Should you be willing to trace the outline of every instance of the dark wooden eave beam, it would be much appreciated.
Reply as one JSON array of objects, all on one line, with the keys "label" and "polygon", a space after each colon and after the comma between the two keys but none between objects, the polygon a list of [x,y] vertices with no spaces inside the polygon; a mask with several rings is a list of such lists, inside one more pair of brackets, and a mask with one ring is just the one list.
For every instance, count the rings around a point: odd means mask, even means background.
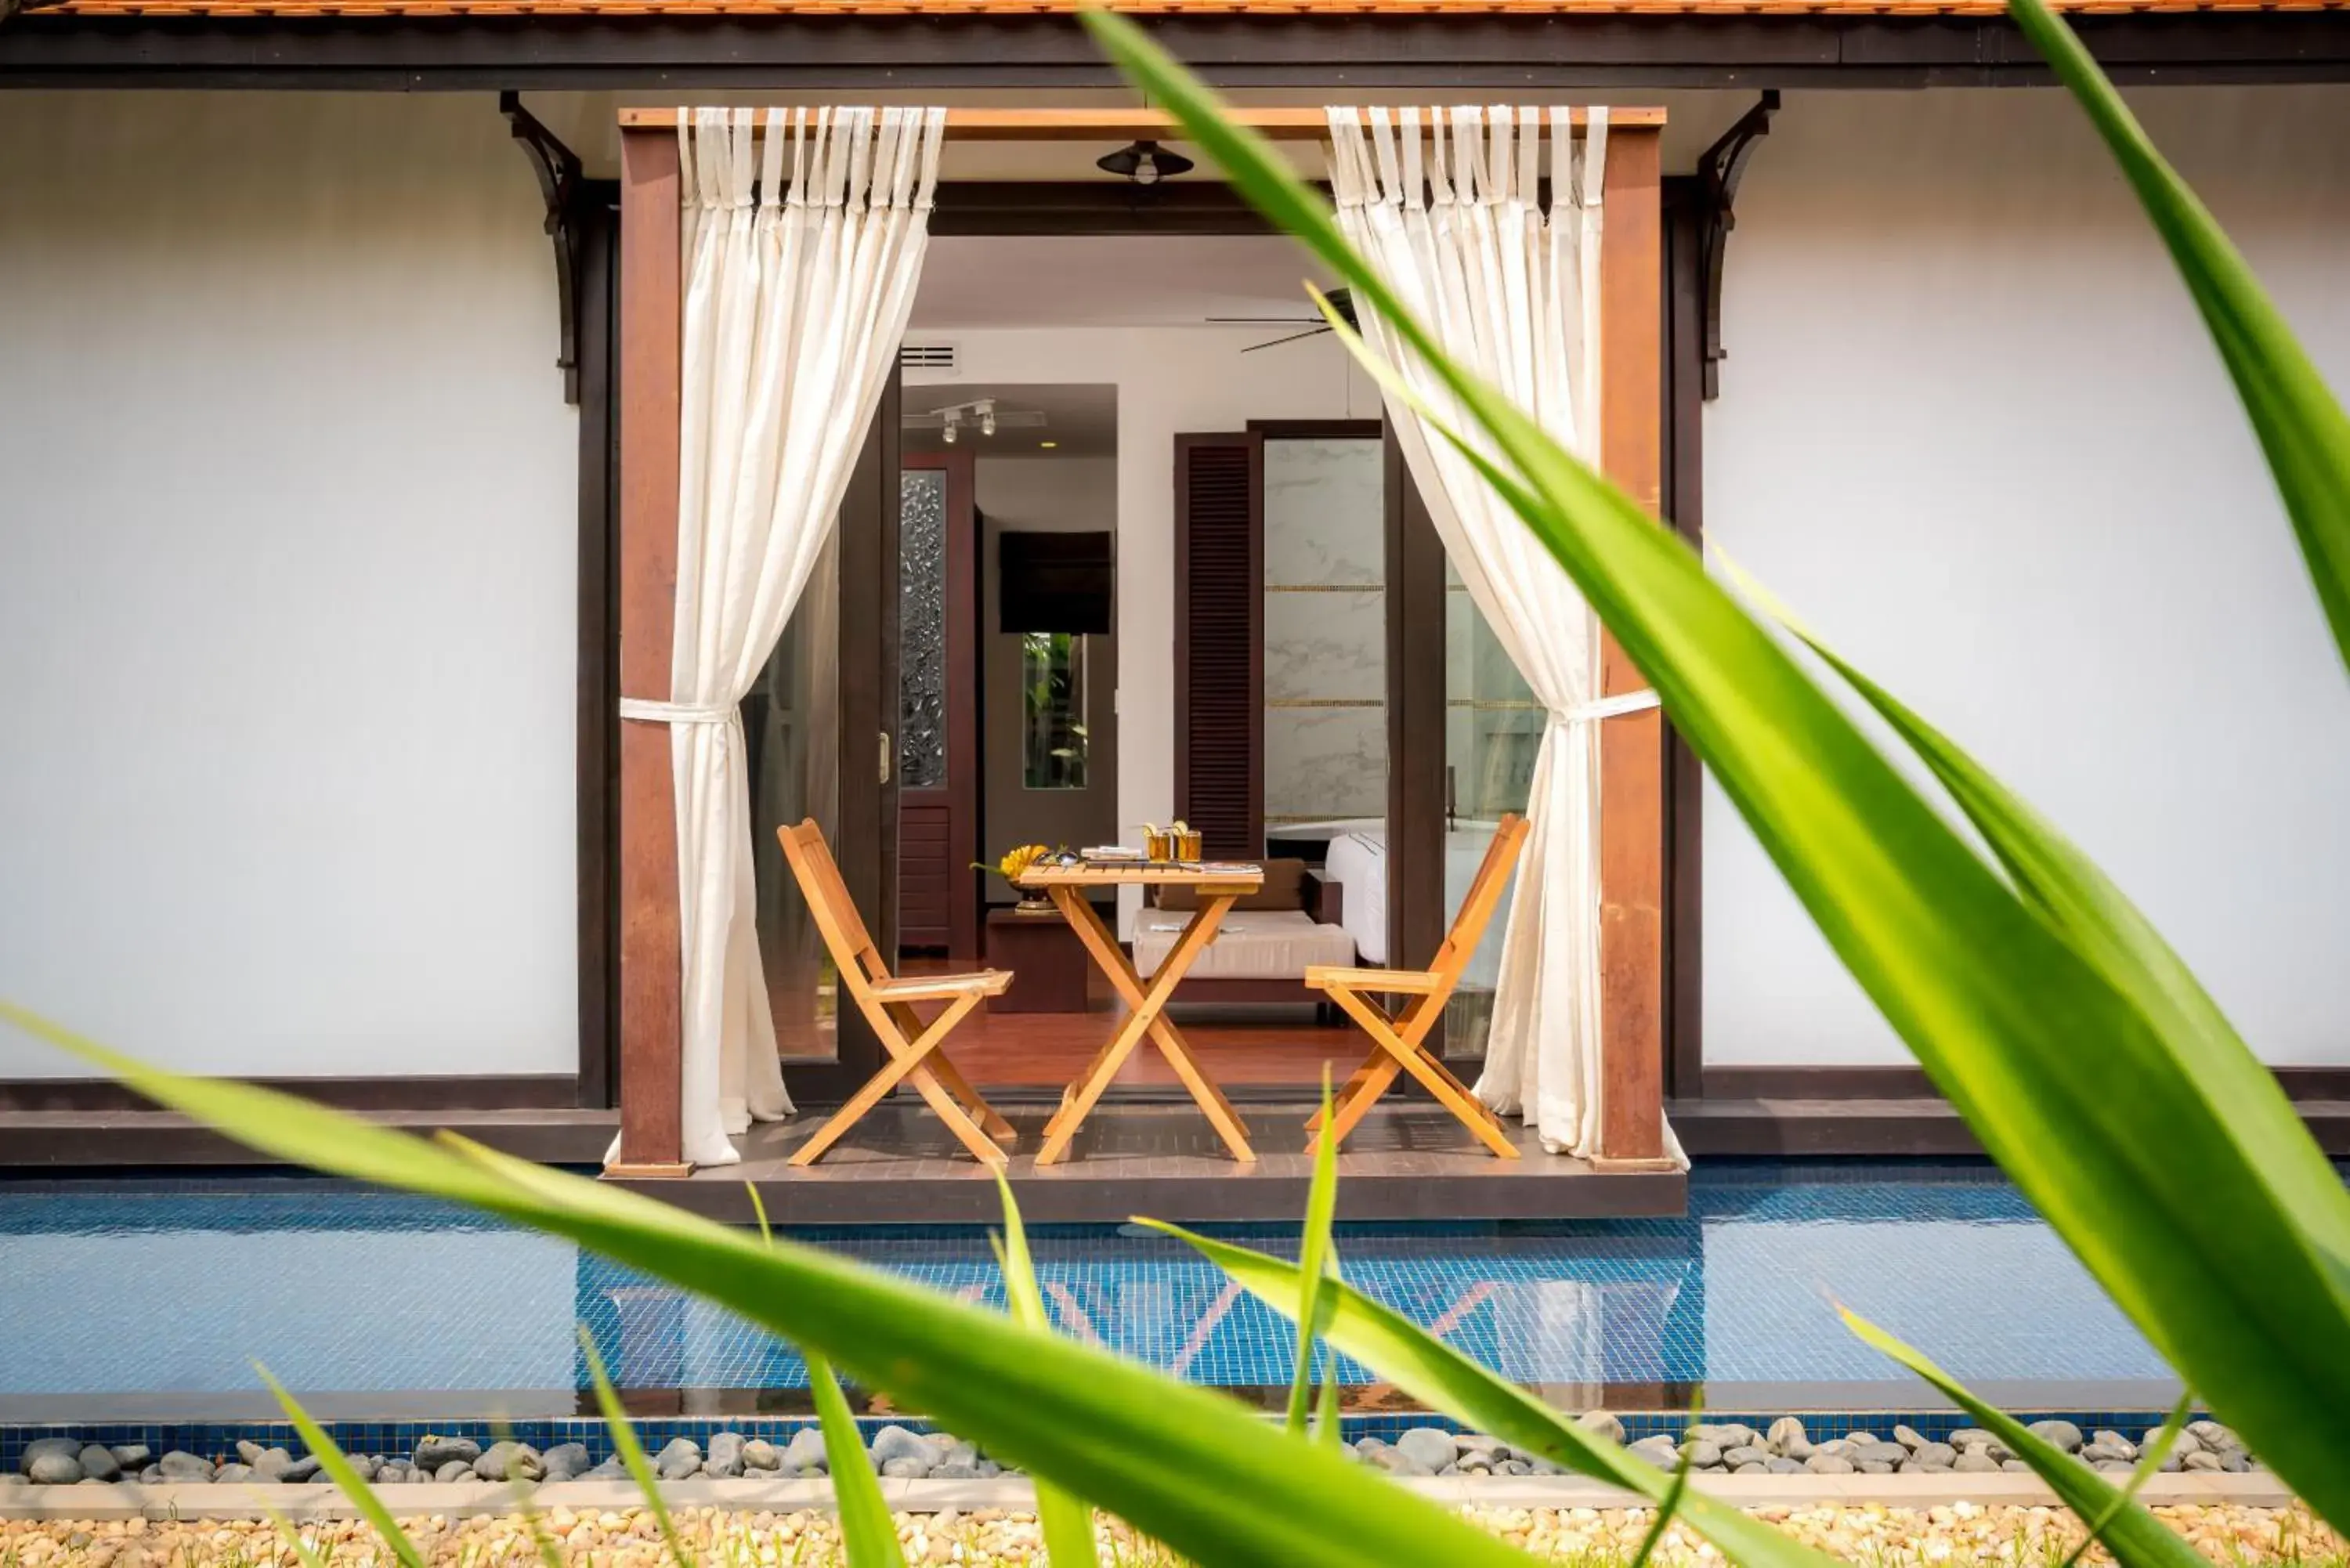
[{"label": "dark wooden eave beam", "polygon": [[1695,175],[1700,194],[1699,219],[1702,385],[1702,399],[1712,401],[1719,394],[1719,362],[1727,356],[1721,339],[1721,298],[1727,242],[1735,226],[1734,202],[1739,186],[1758,141],[1769,132],[1771,121],[1780,106],[1780,92],[1766,88],[1757,103],[1700,156]]},{"label": "dark wooden eave beam", "polygon": [[[309,18],[88,18],[28,10],[0,27],[0,86],[496,90],[596,89],[660,93],[738,88],[826,91],[1116,88],[1120,82],[1074,19],[1064,16],[744,18],[704,16]],[[1217,86],[1368,95],[1693,88],[1896,88],[2035,85],[2050,80],[2039,57],[2003,17],[1504,14],[1488,16],[1151,17],[1157,37]],[[2108,71],[2124,83],[2350,82],[2350,12],[2236,12],[2074,16],[2072,21]]]},{"label": "dark wooden eave beam", "polygon": [[579,229],[588,201],[604,199],[599,192],[592,196],[580,158],[522,104],[520,93],[509,89],[499,95],[499,109],[538,182],[545,208],[545,230],[552,244],[558,291],[558,368],[563,371],[566,402],[577,406],[580,400],[578,345],[582,300],[580,283],[581,251]]}]

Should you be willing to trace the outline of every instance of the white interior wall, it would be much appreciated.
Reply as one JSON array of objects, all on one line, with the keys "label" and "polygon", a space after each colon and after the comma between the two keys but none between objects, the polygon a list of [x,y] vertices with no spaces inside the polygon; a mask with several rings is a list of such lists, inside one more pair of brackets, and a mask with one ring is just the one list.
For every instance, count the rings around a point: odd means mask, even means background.
[{"label": "white interior wall", "polygon": [[[1118,389],[1118,631],[1119,639],[1118,825],[1122,835],[1173,815],[1173,452],[1176,434],[1240,430],[1252,419],[1374,418],[1379,410],[1377,391],[1328,336],[1243,358],[1239,350],[1266,337],[1259,327],[953,328],[943,324],[911,334],[910,341],[951,341],[960,350],[960,378],[977,383],[1114,383]],[[1121,929],[1129,927],[1139,896],[1122,888]]]},{"label": "white interior wall", "polygon": [[[973,465],[975,503],[984,518],[981,581],[983,718],[985,784],[980,857],[992,862],[1014,845],[1040,843],[1077,846],[1116,841],[1118,835],[1118,729],[1115,708],[1118,669],[1118,633],[1086,637],[1085,719],[1087,729],[1087,782],[1083,789],[1030,790],[1024,784],[1022,639],[1000,632],[1000,561],[996,537],[1004,531],[1073,533],[1116,531],[1118,468],[1115,458],[1030,456],[980,457]],[[992,878],[984,889],[993,899],[1009,903],[1017,891]]]},{"label": "white interior wall", "polygon": [[[2034,801],[2106,867],[2170,938],[2265,1058],[2279,1064],[2350,1063],[2350,693],[2241,410],[2164,254],[2074,109],[2053,90],[1790,95],[1742,185],[1727,272],[1722,397],[1705,412],[1705,499],[1708,533],[1857,660]],[[2152,132],[2230,229],[2337,389],[2349,387],[2350,89],[2167,89],[2133,95]],[[1908,1056],[1837,963],[1719,791],[1704,807],[1705,1048],[1709,1063],[1897,1063]]]},{"label": "white interior wall", "polygon": [[[0,992],[114,1044],[183,1070],[280,1075],[568,1072],[577,1065],[574,830],[575,415],[561,399],[553,272],[536,185],[488,95],[0,94]],[[75,1075],[85,1069],[14,1033],[0,1031],[0,1077]]]}]

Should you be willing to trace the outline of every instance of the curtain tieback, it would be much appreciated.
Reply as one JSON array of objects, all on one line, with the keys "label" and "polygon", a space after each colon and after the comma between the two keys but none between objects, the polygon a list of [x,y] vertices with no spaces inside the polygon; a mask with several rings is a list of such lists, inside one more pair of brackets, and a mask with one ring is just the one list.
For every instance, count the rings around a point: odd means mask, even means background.
[{"label": "curtain tieback", "polygon": [[737,709],[732,705],[693,704],[623,697],[619,703],[619,716],[624,719],[673,724],[725,724],[736,718]]},{"label": "curtain tieback", "polygon": [[1554,722],[1571,724],[1601,721],[1658,707],[1659,699],[1653,690],[1645,689],[1602,698],[1565,710],[1553,710],[1549,715]]}]

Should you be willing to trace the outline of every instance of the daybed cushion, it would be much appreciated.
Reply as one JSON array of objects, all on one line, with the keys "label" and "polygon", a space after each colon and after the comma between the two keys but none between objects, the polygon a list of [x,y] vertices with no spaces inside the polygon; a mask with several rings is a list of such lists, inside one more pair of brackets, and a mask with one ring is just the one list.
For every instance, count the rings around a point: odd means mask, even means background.
[{"label": "daybed cushion", "polygon": [[[1208,948],[1194,962],[1185,978],[1301,980],[1307,967],[1318,964],[1349,966],[1357,961],[1355,941],[1341,926],[1319,924],[1300,910],[1244,911],[1236,909],[1226,915]],[[1172,948],[1190,916],[1186,912],[1145,909],[1139,915],[1133,936],[1133,957],[1139,974],[1152,976]]]}]

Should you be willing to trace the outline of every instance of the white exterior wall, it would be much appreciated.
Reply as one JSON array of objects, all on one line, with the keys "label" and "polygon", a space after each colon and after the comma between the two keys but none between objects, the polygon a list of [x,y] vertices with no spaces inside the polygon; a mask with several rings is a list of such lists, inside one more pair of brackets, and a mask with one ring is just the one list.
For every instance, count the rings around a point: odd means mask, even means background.
[{"label": "white exterior wall", "polygon": [[[1332,338],[1323,337],[1243,358],[1242,348],[1264,340],[1263,328],[955,329],[941,327],[910,333],[910,341],[951,341],[960,350],[959,379],[977,384],[1116,384],[1118,390],[1118,827],[1128,835],[1145,822],[1168,822],[1174,812],[1173,729],[1174,438],[1177,434],[1239,431],[1251,420],[1377,417],[1378,394]],[[1121,889],[1121,927],[1128,926],[1139,902],[1138,889]]]},{"label": "white exterior wall", "polygon": [[[2276,1064],[2350,1063],[2350,693],[2242,413],[2165,255],[2071,104],[2053,91],[1790,95],[1742,187],[1727,271],[1722,397],[1705,414],[1705,510],[1709,534],[1867,669],[2033,800],[2105,866],[2172,940],[2263,1056]],[[2339,88],[2172,89],[2134,95],[2151,131],[2230,230],[2337,390],[2350,379],[2350,91]],[[1714,791],[1704,807],[1705,1055],[1711,1064],[1898,1063],[1908,1057],[1832,956],[1723,795]]]},{"label": "white exterior wall", "polygon": [[[0,94],[0,993],[132,1052],[184,1070],[279,1075],[570,1072],[577,1066],[574,827],[575,415],[561,399],[553,271],[535,182],[488,96]],[[84,1068],[0,1030],[0,1077],[78,1075]]]}]

